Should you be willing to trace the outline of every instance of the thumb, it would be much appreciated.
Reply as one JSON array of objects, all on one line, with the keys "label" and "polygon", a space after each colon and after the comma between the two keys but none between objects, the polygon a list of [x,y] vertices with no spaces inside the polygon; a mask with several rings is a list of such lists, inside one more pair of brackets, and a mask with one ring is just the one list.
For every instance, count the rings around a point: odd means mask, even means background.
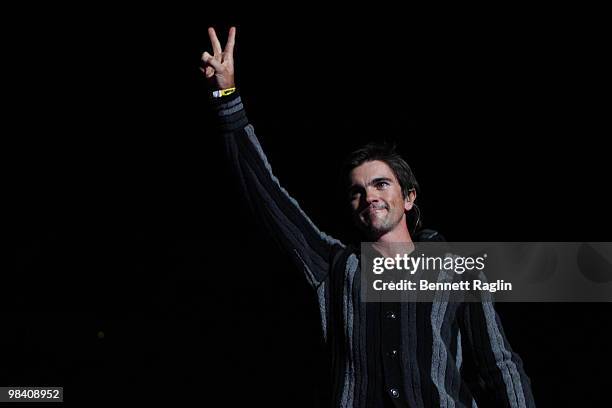
[{"label": "thumb", "polygon": [[208,79],[212,78],[215,74],[215,70],[211,66],[207,66],[204,68],[200,67],[201,72],[204,74],[207,79]]},{"label": "thumb", "polygon": [[217,60],[211,55],[207,52],[204,52],[202,56],[202,61],[208,66],[212,66],[213,69],[217,71],[222,71],[223,67],[222,63]]}]

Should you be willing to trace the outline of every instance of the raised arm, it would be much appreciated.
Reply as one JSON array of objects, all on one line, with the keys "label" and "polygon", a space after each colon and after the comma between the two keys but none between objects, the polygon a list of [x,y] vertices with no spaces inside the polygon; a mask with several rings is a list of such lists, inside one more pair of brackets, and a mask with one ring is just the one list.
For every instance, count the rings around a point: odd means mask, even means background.
[{"label": "raised arm", "polygon": [[236,34],[236,30],[233,26],[229,32],[226,48],[222,49],[213,27],[208,30],[214,54],[205,52],[202,57],[203,65],[202,71],[210,83],[214,96],[212,100],[227,147],[228,156],[239,178],[243,190],[252,208],[272,234],[289,253],[304,272],[311,285],[317,289],[329,272],[330,259],[334,250],[344,245],[320,231],[281,185],[275,176],[256,136],[253,127],[248,122],[240,95],[235,91],[233,54]]}]

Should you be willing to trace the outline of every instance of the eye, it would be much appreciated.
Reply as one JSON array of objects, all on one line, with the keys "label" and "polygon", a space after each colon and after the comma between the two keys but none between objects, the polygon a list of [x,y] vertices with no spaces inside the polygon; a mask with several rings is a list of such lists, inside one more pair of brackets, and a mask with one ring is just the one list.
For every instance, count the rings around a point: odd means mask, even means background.
[{"label": "eye", "polygon": [[378,189],[382,189],[387,188],[390,184],[388,182],[384,181],[380,181],[376,183],[375,186]]}]

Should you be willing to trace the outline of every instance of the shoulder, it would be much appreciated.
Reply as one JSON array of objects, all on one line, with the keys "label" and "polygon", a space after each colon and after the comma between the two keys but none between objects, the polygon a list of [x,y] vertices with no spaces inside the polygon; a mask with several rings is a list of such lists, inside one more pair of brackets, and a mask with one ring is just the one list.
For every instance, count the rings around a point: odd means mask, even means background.
[{"label": "shoulder", "polygon": [[345,245],[334,245],[331,252],[330,267],[331,270],[338,268],[344,269],[349,257],[354,254],[354,255],[359,256],[359,248],[351,244]]},{"label": "shoulder", "polygon": [[443,235],[436,231],[432,229],[422,229],[415,234],[414,240],[418,242],[447,242]]}]

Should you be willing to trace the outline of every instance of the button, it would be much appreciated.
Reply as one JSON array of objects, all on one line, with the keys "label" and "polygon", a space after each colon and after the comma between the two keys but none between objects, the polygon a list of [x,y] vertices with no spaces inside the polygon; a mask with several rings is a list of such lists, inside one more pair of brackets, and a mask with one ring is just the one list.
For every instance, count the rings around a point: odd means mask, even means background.
[{"label": "button", "polygon": [[389,319],[392,320],[396,319],[397,316],[396,315],[393,311],[388,311],[385,316]]},{"label": "button", "polygon": [[399,391],[397,389],[393,388],[389,390],[389,392],[392,398],[399,398]]},{"label": "button", "polygon": [[396,357],[398,355],[398,351],[394,349],[390,351],[387,354],[392,357]]}]

